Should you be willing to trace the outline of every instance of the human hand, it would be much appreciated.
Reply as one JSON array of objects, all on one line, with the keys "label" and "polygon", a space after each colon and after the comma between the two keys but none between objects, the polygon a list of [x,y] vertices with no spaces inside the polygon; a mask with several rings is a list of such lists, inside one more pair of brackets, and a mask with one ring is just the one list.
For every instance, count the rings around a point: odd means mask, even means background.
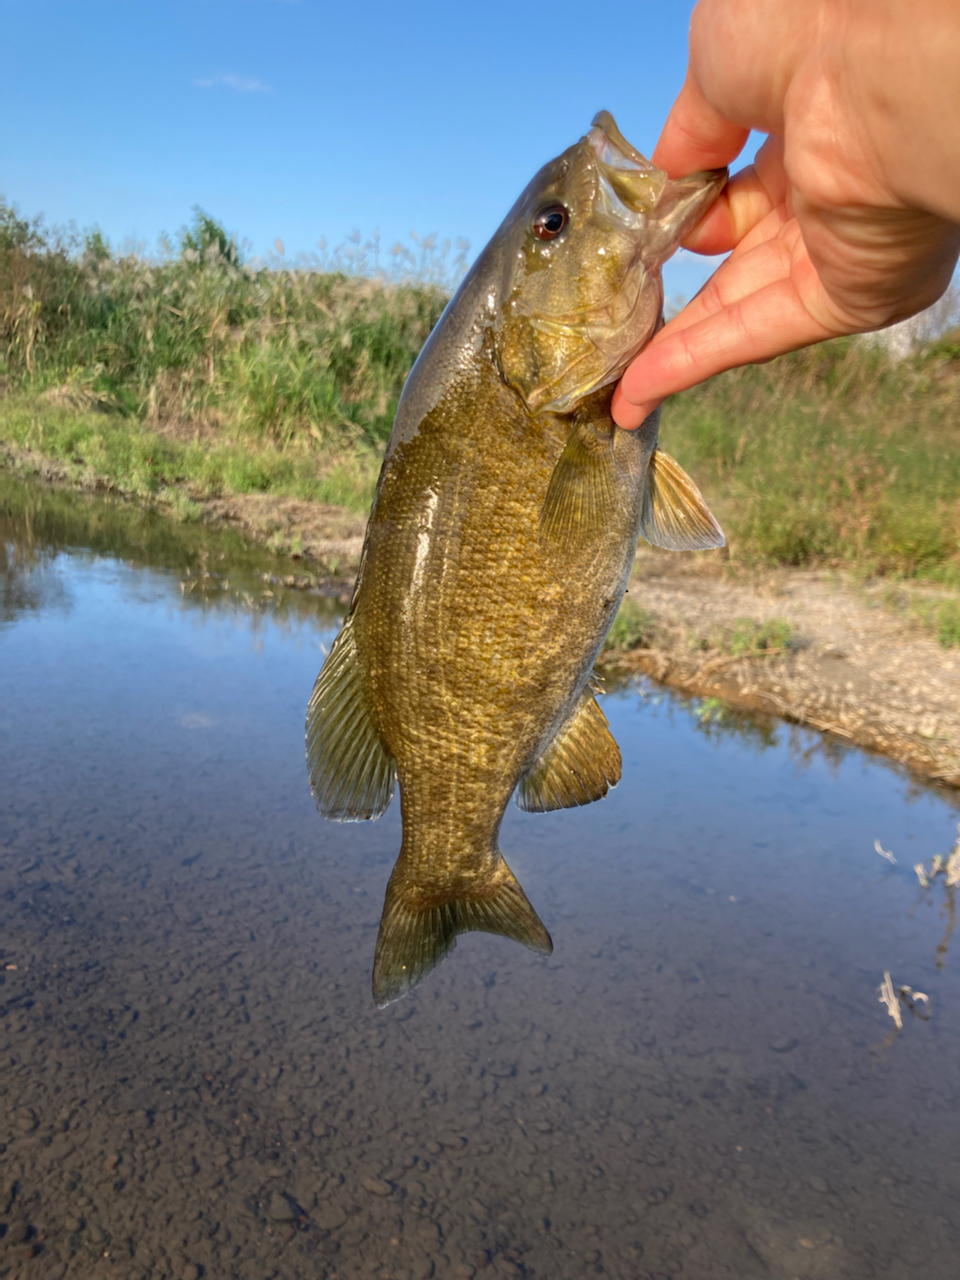
[{"label": "human hand", "polygon": [[752,127],[769,134],[752,165],[736,176],[684,245],[705,255],[732,252],[699,293],[628,367],[613,397],[613,417],[623,427],[637,427],[662,399],[725,369],[766,359],[830,337],[881,328],[930,306],[947,288],[960,251],[960,6],[953,0],[932,0],[919,7],[906,0],[710,0],[700,0],[692,17],[688,77],[665,126],[652,160],[672,176],[728,164],[740,153]]}]

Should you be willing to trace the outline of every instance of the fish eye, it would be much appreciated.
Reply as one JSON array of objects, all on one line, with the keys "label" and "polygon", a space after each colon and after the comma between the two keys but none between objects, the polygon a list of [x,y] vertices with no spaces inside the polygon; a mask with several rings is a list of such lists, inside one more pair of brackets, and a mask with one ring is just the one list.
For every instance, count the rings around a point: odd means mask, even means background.
[{"label": "fish eye", "polygon": [[531,229],[535,237],[543,241],[551,241],[561,234],[568,224],[569,218],[568,210],[562,204],[554,204],[544,208],[537,213],[533,220]]}]

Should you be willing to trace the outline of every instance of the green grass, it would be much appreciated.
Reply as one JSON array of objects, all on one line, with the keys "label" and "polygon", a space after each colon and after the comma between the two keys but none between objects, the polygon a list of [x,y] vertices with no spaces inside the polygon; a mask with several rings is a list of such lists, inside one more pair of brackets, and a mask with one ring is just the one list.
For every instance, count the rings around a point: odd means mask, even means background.
[{"label": "green grass", "polygon": [[653,614],[640,606],[633,600],[625,599],[621,605],[605,642],[605,648],[622,651],[627,651],[650,646],[654,637],[656,622]]},{"label": "green grass", "polygon": [[945,648],[960,647],[960,601],[950,598],[942,600],[912,600],[910,610],[912,617],[934,635],[940,645]]},{"label": "green grass", "polygon": [[97,482],[135,498],[166,501],[176,515],[187,518],[196,513],[196,500],[226,494],[262,493],[328,503],[364,513],[370,506],[380,464],[380,451],[359,442],[338,452],[323,450],[311,440],[281,449],[265,441],[228,439],[201,443],[167,438],[141,421],[110,412],[80,411],[21,394],[0,398],[0,440],[21,455],[27,451],[53,461],[63,469],[68,479],[81,483]]},{"label": "green grass", "polygon": [[159,261],[114,254],[97,232],[65,241],[24,219],[0,199],[0,384],[33,394],[54,389],[63,401],[101,406],[145,423],[186,422],[220,429],[227,435],[284,447],[310,439],[328,448],[360,445],[381,446],[387,439],[404,379],[442,309],[457,272],[444,279],[445,253],[424,240],[415,276],[400,267],[378,279],[349,273],[349,267],[368,265],[361,253],[298,265],[246,263],[223,229],[201,210]]},{"label": "green grass", "polygon": [[950,591],[937,587],[932,588],[925,583],[897,578],[883,584],[879,591],[875,589],[881,584],[865,584],[864,598],[869,607],[880,606],[927,632],[944,648],[960,647],[960,598]]},{"label": "green grass", "polygon": [[865,575],[915,576],[960,585],[960,361],[957,341],[948,336],[913,359],[894,364],[883,350],[855,340],[838,340],[764,365],[726,373],[666,404],[661,441],[693,475],[724,526],[733,562],[849,567]]},{"label": "green grass", "polygon": [[768,652],[780,652],[790,648],[795,638],[793,625],[784,619],[773,619],[762,622],[756,619],[742,618],[736,620],[732,628],[724,634],[718,646],[735,657],[756,656]]},{"label": "green grass", "polygon": [[[405,378],[460,272],[429,239],[421,242],[418,260],[394,253],[392,270],[375,277],[376,247],[360,245],[303,265],[247,263],[221,226],[202,211],[157,260],[114,253],[97,232],[64,241],[0,202],[0,441],[49,456],[78,478],[97,478],[133,496],[161,497],[188,519],[198,498],[221,493],[271,493],[366,509],[372,497],[380,458]],[[727,373],[675,398],[665,408],[661,439],[698,483],[727,531],[730,567],[770,564],[845,568],[865,577],[914,578],[960,587],[960,332],[947,333],[912,359],[895,363],[881,347],[840,339],[761,366]],[[615,646],[639,646],[650,622],[626,612],[614,626]],[[958,630],[945,613],[935,629],[946,637]]]}]

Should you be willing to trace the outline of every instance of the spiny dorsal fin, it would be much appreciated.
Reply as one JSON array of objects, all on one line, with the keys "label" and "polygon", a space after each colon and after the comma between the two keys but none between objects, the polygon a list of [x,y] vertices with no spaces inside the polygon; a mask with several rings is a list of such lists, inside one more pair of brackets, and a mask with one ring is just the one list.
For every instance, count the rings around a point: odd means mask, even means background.
[{"label": "spiny dorsal fin", "polygon": [[541,954],[551,955],[554,944],[507,864],[498,853],[488,880],[471,887],[448,893],[429,893],[409,883],[400,865],[394,871],[388,884],[377,942],[372,983],[374,1000],[381,1008],[407,994],[455,948],[457,934],[478,930],[510,938]]},{"label": "spiny dorsal fin", "polygon": [[540,812],[587,804],[604,797],[611,786],[617,786],[621,775],[621,756],[606,719],[593,694],[593,687],[584,690],[574,712],[522,780],[517,792],[516,803],[523,811]]},{"label": "spiny dorsal fin", "polygon": [[552,473],[540,518],[540,543],[557,550],[575,549],[610,527],[617,502],[616,464],[611,433],[600,432],[588,421],[574,426]]},{"label": "spiny dorsal fin", "polygon": [[694,482],[670,455],[657,448],[650,459],[644,495],[641,523],[641,534],[653,545],[672,550],[689,550],[717,548],[724,545],[725,537]]},{"label": "spiny dorsal fin", "polygon": [[370,708],[350,619],[341,631],[317,679],[308,707],[306,730],[307,757],[311,788],[317,807],[324,817],[339,821],[374,819],[381,816],[391,801],[395,783],[395,763],[384,748]]}]

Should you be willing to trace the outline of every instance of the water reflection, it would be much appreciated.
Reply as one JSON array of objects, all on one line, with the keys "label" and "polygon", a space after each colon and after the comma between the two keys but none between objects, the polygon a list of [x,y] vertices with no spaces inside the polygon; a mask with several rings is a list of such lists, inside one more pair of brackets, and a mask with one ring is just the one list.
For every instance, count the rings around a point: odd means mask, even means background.
[{"label": "water reflection", "polygon": [[686,716],[695,729],[707,739],[719,743],[734,738],[760,751],[778,746],[782,740],[781,730],[788,727],[778,718],[763,714],[749,713],[718,697],[701,698],[681,691],[671,691],[647,677],[609,671],[603,674],[603,688],[608,695],[629,699],[638,698],[653,708],[664,707],[666,715],[679,714]]},{"label": "water reflection", "polygon": [[255,624],[256,615],[269,613],[272,620],[319,621],[335,627],[342,613],[343,600],[313,588],[315,580],[300,561],[276,556],[258,548],[230,530],[214,529],[199,523],[173,521],[159,513],[119,500],[60,490],[37,482],[26,482],[0,469],[0,596],[3,611],[0,622],[13,622],[19,612],[70,608],[68,576],[56,563],[58,554],[67,548],[72,558],[118,558],[133,568],[157,570],[168,581],[177,580],[184,608],[225,612]]},{"label": "water reflection", "polygon": [[[384,883],[399,842],[398,813],[352,828],[317,823],[304,778],[301,711],[336,622],[327,603],[302,591],[289,603],[263,595],[265,565],[234,562],[209,532],[207,569],[249,593],[202,582],[201,560],[145,561],[143,531],[93,551],[94,529],[60,549],[36,507],[29,535],[3,526],[21,558],[37,551],[69,601],[69,615],[44,588],[0,630],[0,1048],[5,1066],[0,1271],[18,1279],[80,1277],[379,1280],[620,1277],[953,1279],[960,1240],[960,977],[945,948],[953,888],[941,874],[923,891],[912,866],[953,845],[957,807],[878,761],[775,724],[743,733],[647,686],[604,701],[624,758],[624,781],[603,803],[557,815],[507,814],[502,846],[550,926],[557,950],[547,963],[482,934],[464,937],[457,966],[442,967],[412,998],[380,1014],[368,1005],[368,973]],[[876,989],[885,974],[931,999],[931,1021],[910,1020],[884,1054],[871,1052],[892,1025]],[[875,838],[899,865],[878,859]]]},{"label": "water reflection", "polygon": [[[9,540],[5,538],[0,542],[0,626],[13,622],[20,613],[46,610],[68,611],[70,603],[62,579],[51,566],[52,557],[46,548],[39,548],[24,540]],[[2,528],[4,520],[0,513],[0,539],[6,531]]]},{"label": "water reflection", "polygon": [[[829,733],[810,729],[762,712],[745,710],[718,697],[702,697],[665,687],[645,676],[611,676],[604,674],[604,692],[612,697],[638,702],[641,706],[662,713],[671,725],[681,719],[704,738],[720,747],[734,742],[759,753],[784,748],[799,775],[816,764],[825,766],[832,777],[839,778],[844,761],[869,758],[871,754]],[[907,767],[881,757],[875,757],[903,780],[905,797],[908,801],[925,794],[939,795],[949,804],[959,804],[956,789],[930,778],[912,773]]]}]

